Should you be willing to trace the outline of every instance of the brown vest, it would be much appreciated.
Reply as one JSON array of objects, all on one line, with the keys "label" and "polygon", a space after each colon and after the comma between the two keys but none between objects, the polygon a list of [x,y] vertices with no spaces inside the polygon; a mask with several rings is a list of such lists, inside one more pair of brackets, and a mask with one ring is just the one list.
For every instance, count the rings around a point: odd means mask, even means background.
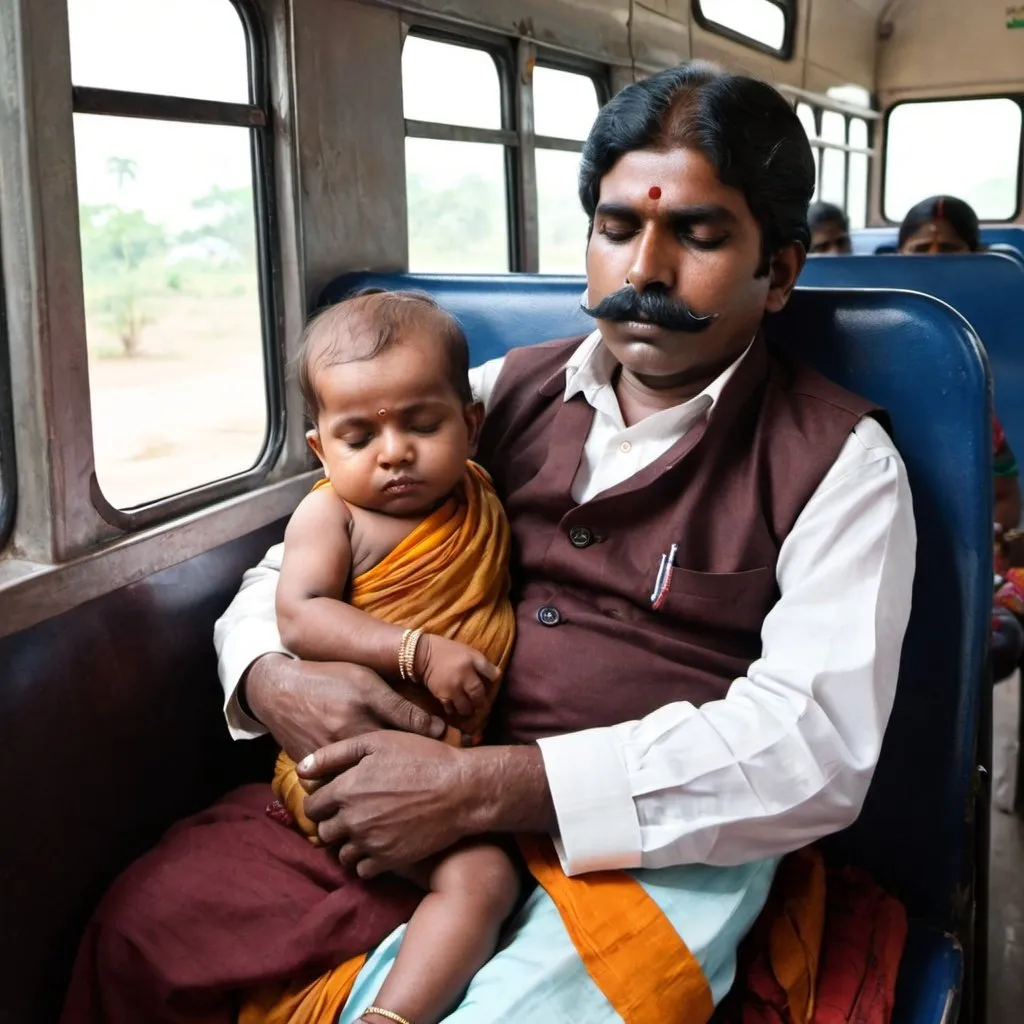
[{"label": "brown vest", "polygon": [[[582,339],[574,338],[512,350],[506,358],[486,418],[479,457],[493,474],[512,524],[514,597],[517,607],[517,641],[493,721],[494,739],[525,743],[543,736],[637,719],[668,703],[685,700],[697,705],[724,697],[730,684],[760,655],[762,621],[777,599],[776,566],[780,546],[860,418],[880,409],[772,351],[759,337],[722,392],[711,412],[650,466],[580,506],[570,493],[595,412],[581,394],[564,402],[565,363]],[[652,610],[651,598],[661,556],[678,545],[671,585],[659,610]]]}]

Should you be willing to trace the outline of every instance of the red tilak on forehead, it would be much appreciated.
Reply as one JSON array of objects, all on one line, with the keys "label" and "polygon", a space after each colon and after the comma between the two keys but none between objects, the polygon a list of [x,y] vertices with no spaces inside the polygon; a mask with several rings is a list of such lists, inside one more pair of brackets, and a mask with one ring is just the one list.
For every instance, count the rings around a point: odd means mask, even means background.
[{"label": "red tilak on forehead", "polygon": [[651,200],[658,200],[661,196],[661,188],[655,185],[649,189],[648,195]]}]

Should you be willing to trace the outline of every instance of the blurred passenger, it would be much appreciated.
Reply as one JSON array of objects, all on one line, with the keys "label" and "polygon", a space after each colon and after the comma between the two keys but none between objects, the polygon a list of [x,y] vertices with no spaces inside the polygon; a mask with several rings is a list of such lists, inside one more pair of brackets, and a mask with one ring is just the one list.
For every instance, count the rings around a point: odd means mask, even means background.
[{"label": "blurred passenger", "polygon": [[972,207],[964,201],[955,197],[942,195],[928,198],[915,205],[906,215],[900,227],[898,237],[898,249],[901,254],[928,255],[950,254],[982,251],[978,218]]},{"label": "blurred passenger", "polygon": [[[994,521],[996,536],[996,570],[1001,578],[995,601],[990,648],[994,681],[1006,678],[1020,661],[1024,637],[1019,626],[1007,613],[1012,613],[1019,620],[1024,618],[1024,572],[1015,566],[1012,541],[1017,537],[1021,512],[1018,464],[998,420],[993,417]],[[900,227],[898,239],[899,252],[903,254],[937,255],[983,252],[978,218],[972,207],[963,200],[950,196],[935,196],[918,202],[906,215]]]},{"label": "blurred passenger", "polygon": [[808,213],[808,222],[811,234],[810,254],[819,255],[838,255],[851,254],[853,250],[850,235],[848,218],[841,208],[833,204],[825,202],[817,202],[810,207]]}]

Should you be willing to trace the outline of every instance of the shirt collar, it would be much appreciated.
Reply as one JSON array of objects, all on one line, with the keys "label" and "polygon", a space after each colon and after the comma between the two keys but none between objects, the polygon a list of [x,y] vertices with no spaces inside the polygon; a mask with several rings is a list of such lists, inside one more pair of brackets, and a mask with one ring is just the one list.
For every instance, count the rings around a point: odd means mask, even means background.
[{"label": "shirt collar", "polygon": [[[564,401],[568,401],[576,395],[582,393],[590,405],[595,405],[598,392],[611,385],[614,372],[617,365],[615,359],[604,344],[599,330],[595,330],[576,349],[565,364],[565,380]],[[699,404],[710,410],[718,400],[725,387],[753,345],[753,337],[745,350],[697,396],[683,404],[688,406],[700,400]]]}]

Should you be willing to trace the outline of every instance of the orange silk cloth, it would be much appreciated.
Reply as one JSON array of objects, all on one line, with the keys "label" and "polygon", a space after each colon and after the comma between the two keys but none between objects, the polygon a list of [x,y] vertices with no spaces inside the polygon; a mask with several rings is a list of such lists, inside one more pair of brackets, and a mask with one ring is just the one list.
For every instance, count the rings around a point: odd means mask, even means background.
[{"label": "orange silk cloth", "polygon": [[[516,619],[509,597],[510,526],[487,472],[469,461],[462,483],[444,505],[424,520],[377,565],[353,579],[348,600],[355,607],[386,622],[439,635],[477,649],[503,672],[511,655]],[[275,769],[273,790],[308,838],[316,835],[315,826],[304,816],[303,803],[306,792],[295,771],[295,762],[282,751]],[[490,684],[486,709],[468,718],[446,716],[439,702],[423,685],[400,683],[395,687],[406,699],[445,719],[459,732],[479,736],[499,684]]]},{"label": "orange silk cloth", "polygon": [[366,959],[365,954],[348,961],[311,982],[305,983],[270,985],[251,995],[242,1002],[237,1024],[336,1024],[357,977]]},{"label": "orange silk cloth", "polygon": [[[626,871],[604,871],[573,878],[565,876],[549,839],[530,836],[519,838],[519,846],[531,873],[556,905],[567,932],[591,978],[626,1024],[707,1023],[715,1010],[709,986],[700,965],[651,895]],[[752,934],[781,997],[781,1015],[770,1018],[792,1024],[811,1024],[815,1019],[815,990],[825,911],[825,872],[820,854],[812,848],[791,855],[781,865],[768,903]],[[314,981],[267,989],[245,1002],[239,1024],[335,1024],[366,957],[361,955]],[[735,983],[742,987],[747,979],[741,974]]]}]

